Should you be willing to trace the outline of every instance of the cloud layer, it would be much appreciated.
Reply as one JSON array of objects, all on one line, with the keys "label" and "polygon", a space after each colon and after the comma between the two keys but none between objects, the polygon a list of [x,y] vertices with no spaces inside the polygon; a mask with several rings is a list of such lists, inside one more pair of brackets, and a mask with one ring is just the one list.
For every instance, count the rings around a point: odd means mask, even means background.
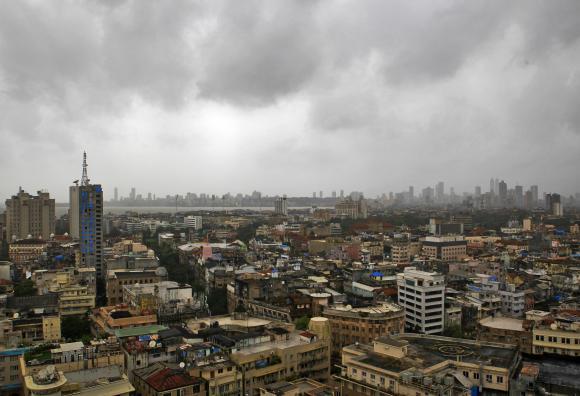
[{"label": "cloud layer", "polygon": [[577,174],[580,138],[580,3],[574,0],[553,2],[529,1],[500,2],[478,1],[259,1],[62,1],[2,1],[0,5],[0,191],[4,198],[16,192],[19,185],[31,191],[45,187],[60,200],[66,200],[68,183],[79,177],[81,150],[88,150],[91,179],[102,183],[110,195],[115,185],[125,195],[130,187],[159,194],[193,192],[247,192],[257,189],[270,194],[309,194],[316,190],[362,190],[370,195],[405,189],[412,184],[418,189],[443,179],[458,190],[472,191],[474,185],[486,186],[490,176],[504,178],[511,184],[540,184],[542,191],[580,192]]}]

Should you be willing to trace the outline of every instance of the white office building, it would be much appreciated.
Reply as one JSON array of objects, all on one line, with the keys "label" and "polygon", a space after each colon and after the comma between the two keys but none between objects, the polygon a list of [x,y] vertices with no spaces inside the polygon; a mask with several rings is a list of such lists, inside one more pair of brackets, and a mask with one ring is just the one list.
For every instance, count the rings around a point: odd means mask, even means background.
[{"label": "white office building", "polygon": [[186,227],[191,228],[196,230],[200,230],[202,227],[202,217],[200,216],[187,216],[184,218],[184,222],[186,226]]},{"label": "white office building", "polygon": [[277,198],[275,201],[275,214],[280,215],[287,216],[288,214],[288,204],[286,196],[281,198]]},{"label": "white office building", "polygon": [[405,310],[405,324],[407,329],[427,334],[438,334],[442,332],[444,328],[444,300],[445,288],[444,275],[433,272],[426,272],[417,270],[416,267],[406,267],[403,273],[397,274],[398,296],[399,303]]}]

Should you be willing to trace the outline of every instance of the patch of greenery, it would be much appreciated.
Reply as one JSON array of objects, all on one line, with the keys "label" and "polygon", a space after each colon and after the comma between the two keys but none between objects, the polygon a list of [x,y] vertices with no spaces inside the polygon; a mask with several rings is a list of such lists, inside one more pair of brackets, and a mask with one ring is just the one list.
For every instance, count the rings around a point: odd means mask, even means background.
[{"label": "patch of greenery", "polygon": [[14,287],[14,295],[18,297],[31,296],[33,296],[37,294],[37,289],[33,286],[35,286],[33,281],[29,279],[28,279],[21,282]]},{"label": "patch of greenery", "polygon": [[90,321],[87,315],[81,317],[77,316],[66,316],[61,319],[61,336],[70,342],[90,340],[93,338],[91,332]]},{"label": "patch of greenery", "polygon": [[306,316],[302,316],[302,317],[296,319],[295,321],[295,325],[297,330],[307,330],[310,320],[310,318]]}]

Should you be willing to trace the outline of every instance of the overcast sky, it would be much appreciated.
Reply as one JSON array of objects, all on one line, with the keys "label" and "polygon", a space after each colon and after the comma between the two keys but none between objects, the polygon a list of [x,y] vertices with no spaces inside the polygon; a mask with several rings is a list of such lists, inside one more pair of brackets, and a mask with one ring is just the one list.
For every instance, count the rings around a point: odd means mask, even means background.
[{"label": "overcast sky", "polygon": [[0,196],[3,200],[23,186],[28,192],[46,188],[60,201],[66,201],[69,183],[81,176],[82,151],[87,149],[91,181],[102,184],[108,198],[116,185],[124,196],[133,185],[143,194],[250,192],[257,189],[267,194],[310,195],[312,191],[359,190],[371,195],[414,187],[417,191],[440,180],[462,192],[480,184],[487,192],[491,176],[506,180],[510,186],[540,184],[540,191],[558,191],[569,194],[580,190],[580,1],[322,1],[301,0],[291,1],[24,1],[0,0]]}]

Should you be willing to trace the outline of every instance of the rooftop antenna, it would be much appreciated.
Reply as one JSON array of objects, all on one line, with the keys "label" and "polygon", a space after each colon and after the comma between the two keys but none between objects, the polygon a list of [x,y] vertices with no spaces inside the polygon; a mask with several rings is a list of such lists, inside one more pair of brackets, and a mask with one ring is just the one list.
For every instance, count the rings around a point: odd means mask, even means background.
[{"label": "rooftop antenna", "polygon": [[81,185],[83,186],[87,186],[89,185],[89,181],[87,173],[87,166],[86,155],[86,151],[84,151],[83,154],[83,169],[81,181]]}]

